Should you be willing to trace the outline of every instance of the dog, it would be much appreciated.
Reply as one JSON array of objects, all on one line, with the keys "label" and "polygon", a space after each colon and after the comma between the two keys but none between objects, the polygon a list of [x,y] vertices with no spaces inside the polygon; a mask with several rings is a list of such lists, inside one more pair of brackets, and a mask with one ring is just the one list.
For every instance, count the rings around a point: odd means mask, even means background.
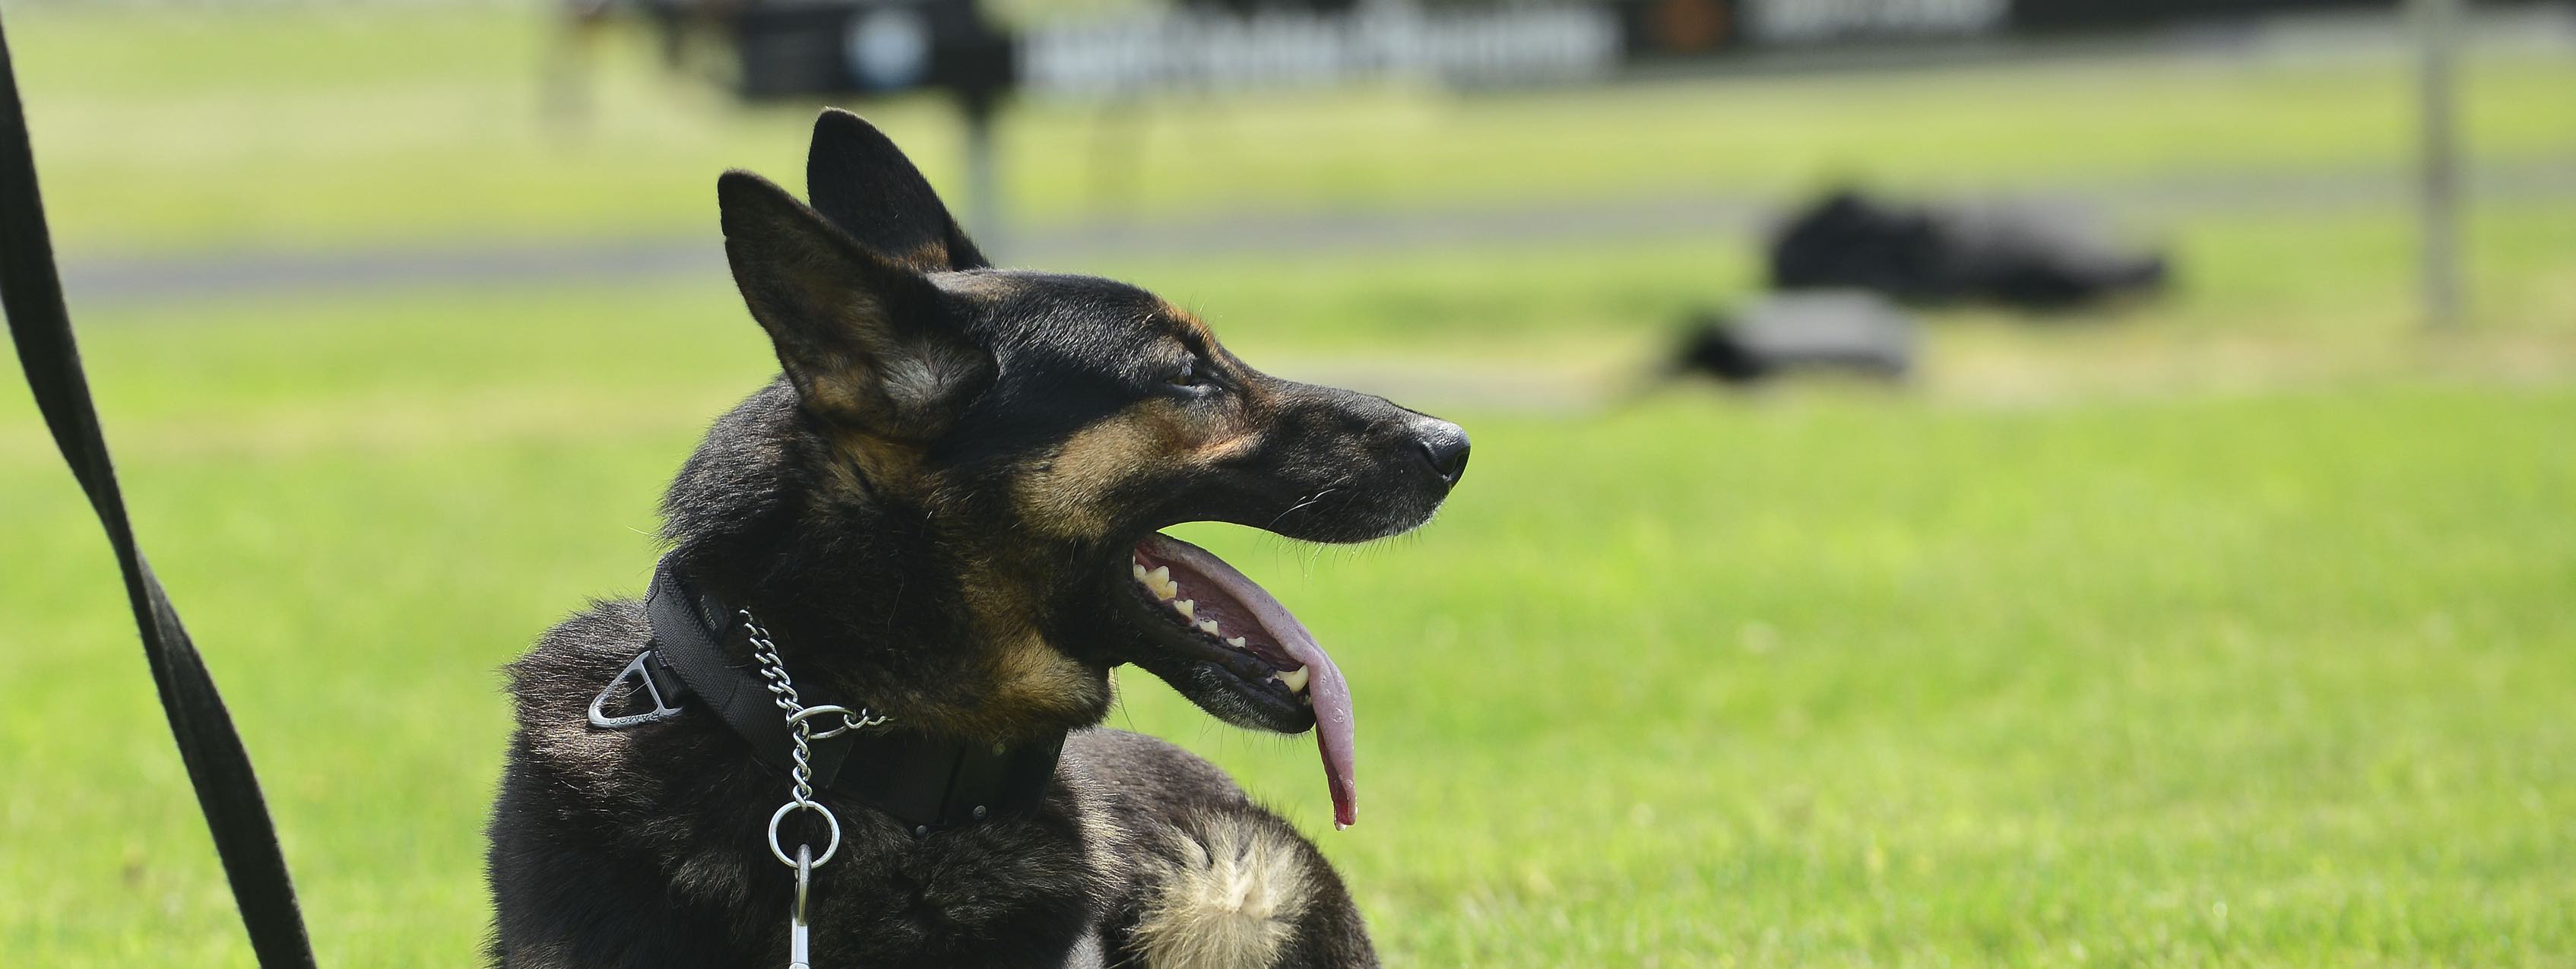
[{"label": "dog", "polygon": [[1460,427],[1372,396],[1265,376],[1225,350],[1199,319],[1141,289],[1105,279],[992,268],[895,144],[855,115],[828,109],[817,122],[807,170],[810,204],[750,172],[727,171],[717,184],[727,259],[747,309],[773,342],[783,373],[718,420],[678,473],[662,504],[668,548],[646,600],[599,601],[550,630],[507,670],[517,718],[488,831],[487,875],[496,913],[487,958],[510,969],[664,966],[1060,967],[1347,967],[1378,963],[1360,912],[1316,847],[1206,762],[1159,740],[1097,727],[1111,706],[1111,669],[1137,664],[1222,721],[1253,730],[1317,734],[1337,827],[1355,820],[1350,691],[1325,653],[1279,602],[1216,557],[1157,531],[1183,522],[1231,522],[1314,543],[1362,543],[1428,522],[1464,473],[1470,444]]}]

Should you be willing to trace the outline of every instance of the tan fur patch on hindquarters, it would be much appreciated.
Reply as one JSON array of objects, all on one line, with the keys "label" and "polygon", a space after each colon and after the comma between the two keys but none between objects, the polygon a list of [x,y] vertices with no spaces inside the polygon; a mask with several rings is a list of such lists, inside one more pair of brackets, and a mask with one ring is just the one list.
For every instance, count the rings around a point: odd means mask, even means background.
[{"label": "tan fur patch on hindquarters", "polygon": [[1134,938],[1150,969],[1248,969],[1275,965],[1312,897],[1306,863],[1293,836],[1234,817],[1208,818],[1196,835],[1176,828],[1166,832],[1173,857],[1161,859]]}]

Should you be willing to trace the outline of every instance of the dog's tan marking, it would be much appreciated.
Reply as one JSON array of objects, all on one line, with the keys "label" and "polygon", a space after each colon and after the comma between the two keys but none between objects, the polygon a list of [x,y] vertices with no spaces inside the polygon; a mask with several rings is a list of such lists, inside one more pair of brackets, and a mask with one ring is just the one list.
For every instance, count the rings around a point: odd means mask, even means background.
[{"label": "dog's tan marking", "polygon": [[1219,463],[1243,457],[1259,445],[1262,438],[1258,433],[1248,429],[1238,429],[1225,436],[1206,442],[1195,449],[1193,456],[1197,461],[1210,464]]},{"label": "dog's tan marking", "polygon": [[946,244],[945,232],[919,243],[900,254],[887,254],[896,260],[924,273],[932,273],[950,270],[951,255]]},{"label": "dog's tan marking", "polygon": [[1020,482],[1016,498],[1023,520],[1050,537],[1098,538],[1106,532],[1117,509],[1110,507],[1119,489],[1127,483],[1162,471],[1208,466],[1241,458],[1261,445],[1260,421],[1240,403],[1217,414],[1193,413],[1171,400],[1147,400],[1075,433],[1044,458]]},{"label": "dog's tan marking", "polygon": [[1109,702],[1105,673],[1084,666],[1048,642],[1039,631],[1039,605],[1021,573],[1027,564],[983,559],[963,566],[961,586],[977,638],[987,645],[982,651],[982,688],[975,691],[971,709],[960,710],[953,728],[972,733],[1014,736],[1046,732],[1048,724],[1097,716]]},{"label": "dog's tan marking", "polygon": [[1043,722],[1080,717],[1084,712],[1105,706],[1105,680],[1051,645],[1032,629],[995,643],[992,665],[993,691],[989,708],[1010,711],[1014,719]]},{"label": "dog's tan marking", "polygon": [[[777,340],[784,366],[807,406],[819,413],[864,414],[887,406],[879,383],[882,378],[859,352],[859,347],[882,347],[894,342],[883,319],[887,308],[874,294],[851,287],[847,281],[818,270],[821,266],[798,266],[799,271],[786,272],[771,288],[744,291],[755,315]],[[808,314],[819,314],[808,329],[790,327]]]},{"label": "dog's tan marking", "polygon": [[1249,969],[1274,966],[1313,897],[1304,860],[1288,836],[1234,817],[1216,816],[1205,819],[1196,835],[1177,829],[1166,830],[1172,857],[1156,861],[1152,887],[1134,935],[1150,969]]},{"label": "dog's tan marking", "polygon": [[1149,400],[1083,429],[1066,440],[1019,482],[1018,501],[1024,522],[1052,537],[1099,537],[1107,531],[1112,510],[1107,503],[1119,486],[1147,471],[1159,457],[1165,460],[1185,449],[1177,437],[1166,403]]}]

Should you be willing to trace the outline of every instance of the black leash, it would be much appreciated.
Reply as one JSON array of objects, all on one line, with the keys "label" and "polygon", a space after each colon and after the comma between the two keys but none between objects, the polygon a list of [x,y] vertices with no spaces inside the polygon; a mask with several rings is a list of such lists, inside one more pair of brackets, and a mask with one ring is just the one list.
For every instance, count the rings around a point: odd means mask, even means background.
[{"label": "black leash", "polygon": [[4,33],[0,30],[0,91],[4,91],[6,111],[0,126],[0,305],[4,305],[19,359],[35,399],[63,455],[89,499],[116,552],[145,651],[168,720],[231,886],[259,964],[267,969],[315,966],[290,878],[252,768],[218,692],[173,607],[137,547],[85,379],[49,241],[29,136]]}]

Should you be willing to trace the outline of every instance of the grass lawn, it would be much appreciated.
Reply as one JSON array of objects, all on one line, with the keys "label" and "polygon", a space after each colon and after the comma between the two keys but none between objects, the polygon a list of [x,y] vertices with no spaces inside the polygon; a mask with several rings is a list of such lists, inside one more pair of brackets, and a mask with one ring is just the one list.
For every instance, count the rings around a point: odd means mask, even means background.
[{"label": "grass lawn", "polygon": [[[2373,206],[2321,217],[2243,212],[2171,221],[2185,285],[2169,300],[2051,329],[1963,313],[1933,331],[1924,380],[1900,392],[1824,385],[1735,399],[1690,390],[1560,414],[1436,388],[1446,372],[1587,382],[1629,369],[1675,310],[1747,290],[1755,276],[1744,244],[1719,238],[1101,265],[1199,308],[1248,356],[1290,375],[1355,371],[1468,426],[1480,453],[1449,511],[1421,535],[1356,549],[1301,547],[1236,528],[1187,528],[1296,606],[1352,677],[1362,718],[1363,824],[1334,834],[1310,744],[1223,729],[1147,677],[1128,676],[1113,724],[1171,737],[1213,757],[1311,832],[1343,868],[1393,965],[2051,964],[2564,965],[2576,959],[2576,609],[2576,380],[2576,204],[2498,202],[2477,212],[2476,331],[2438,340],[2412,331],[2403,214]],[[652,502],[708,418],[767,375],[766,349],[720,279],[83,307],[84,343],[143,539],[223,683],[263,776],[328,965],[468,965],[486,922],[479,837],[506,720],[495,669],[587,596],[640,592],[654,556]],[[646,109],[651,80],[614,74],[600,140],[562,148],[486,119],[521,97],[535,34],[506,20],[395,16],[418,44],[374,56],[312,38],[382,36],[390,15],[295,15],[284,35],[157,11],[133,55],[96,18],[49,9],[12,21],[60,229],[90,251],[239,239],[299,246],[491,233],[671,231],[711,225],[706,183],[726,163],[794,173],[804,110],[728,115],[697,101]],[[1785,182],[1838,155],[1930,182],[2356,167],[2402,137],[2390,64],[2142,63],[1934,73],[1893,85],[1817,78],[1456,102],[1399,91],[1275,107],[1284,130],[1390,130],[1410,158],[1546,117],[1627,140],[1610,161],[1528,159],[1454,182],[1330,138],[1294,138],[1272,162],[1254,108],[1172,105],[1173,116],[1236,119],[1223,165],[1194,165],[1167,142],[1141,205],[1178,211],[1232,195],[1213,169],[1283,184],[1278,204],[1476,203],[1546,180],[1576,195],[1688,187],[1696,166]],[[248,965],[224,887],[150,693],[106,549],[21,391],[0,398],[0,966]],[[2547,102],[2576,69],[2528,58],[2490,69],[2486,158],[2550,158],[2576,150],[2576,118]],[[2053,160],[2012,150],[2030,126],[2078,124],[2085,90],[2129,70],[2165,71],[2180,93],[2136,120],[2151,135]],[[1082,215],[1078,178],[1018,164],[1033,210]],[[1647,123],[1689,111],[1778,142],[1770,152],[1716,152],[1705,130]],[[169,153],[135,151],[153,119],[198,125]],[[1890,119],[1974,95],[1980,112],[1890,128]]]},{"label": "grass lawn", "polygon": [[[2414,144],[2408,64],[2396,51],[2346,56],[2123,56],[1994,68],[1662,82],[1619,89],[1475,96],[1404,87],[1260,98],[1166,98],[1113,108],[1026,100],[1004,122],[1005,190],[1025,223],[1231,210],[1430,209],[1549,199],[1659,199],[1678,194],[1780,196],[1838,177],[1950,190],[2037,183],[2082,188],[2255,175],[2329,177],[2392,172]],[[713,172],[744,165],[799,183],[811,104],[740,111],[711,88],[658,72],[638,37],[617,37],[597,51],[591,121],[572,129],[543,126],[538,80],[553,35],[537,10],[273,10],[257,16],[157,7],[146,16],[65,5],[12,11],[9,28],[60,232],[76,250],[113,250],[254,242],[290,246],[514,235],[545,238],[710,232]],[[2466,68],[2464,128],[2482,163],[2530,168],[2576,159],[2576,62],[2560,53],[2508,48],[2484,52]],[[945,101],[929,98],[856,104],[895,136],[939,183],[960,177],[957,128]]]},{"label": "grass lawn", "polygon": [[[2504,390],[2431,380],[2360,382],[2296,394],[2076,400],[2030,409],[1819,392],[1740,407],[1686,395],[1591,419],[1461,414],[1481,443],[1475,480],[1420,539],[1316,551],[1230,529],[1190,530],[1272,584],[1339,652],[1365,714],[1366,822],[1320,839],[1350,875],[1390,954],[1407,964],[1521,965],[1838,961],[2553,963],[2575,952],[2576,732],[2562,705],[2576,662],[2576,530],[2566,523],[2576,393],[2561,385]],[[94,330],[91,342],[144,535],[230,692],[273,799],[321,947],[333,964],[446,966],[464,962],[485,919],[475,852],[504,719],[493,668],[586,595],[639,590],[652,555],[650,503],[702,418],[761,370],[749,326],[719,327],[712,361],[673,351],[581,362],[561,381],[536,364],[475,369],[453,342],[505,359],[562,349],[495,324],[394,318],[363,331],[271,324]],[[10,535],[0,676],[24,689],[0,713],[13,779],[0,796],[0,949],[24,965],[241,962],[229,909],[129,637],[107,557],[19,398],[0,415],[0,534]],[[1116,723],[1179,739],[1216,757],[1312,830],[1326,817],[1309,749],[1219,728],[1151,682],[1132,677]],[[385,376],[287,394],[274,381],[379,354]]]}]

